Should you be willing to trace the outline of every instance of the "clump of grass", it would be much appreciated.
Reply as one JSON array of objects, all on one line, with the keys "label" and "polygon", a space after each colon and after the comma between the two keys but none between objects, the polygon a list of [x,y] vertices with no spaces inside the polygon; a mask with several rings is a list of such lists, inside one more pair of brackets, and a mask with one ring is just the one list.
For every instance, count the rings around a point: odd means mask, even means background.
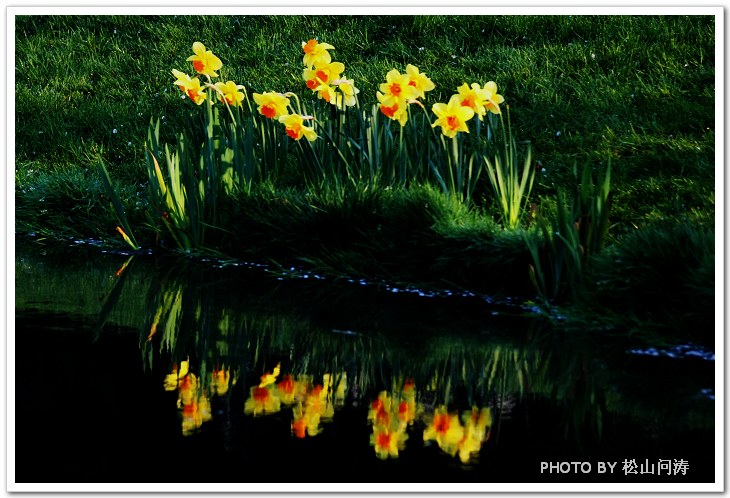
[{"label": "clump of grass", "polygon": [[582,288],[578,301],[580,307],[605,316],[611,316],[613,322],[626,329],[651,330],[692,338],[705,343],[714,343],[715,269],[715,236],[712,230],[687,223],[673,223],[661,222],[626,235],[594,259],[589,278]]},{"label": "clump of grass", "polygon": [[237,227],[238,231],[224,234],[215,242],[224,252],[250,258],[265,255],[283,265],[293,262],[337,275],[360,276],[376,280],[434,287],[461,287],[500,293],[530,292],[527,270],[529,255],[520,237],[504,231],[493,221],[432,187],[421,186],[405,190],[362,190],[349,192],[345,195],[334,191],[318,193],[268,188],[240,194],[224,210],[231,216],[227,222]]},{"label": "clump of grass", "polygon": [[[70,168],[54,171],[41,169],[30,168],[16,173],[16,194],[15,198],[16,218],[16,230],[22,233],[33,233],[55,239],[77,238],[82,239],[112,239],[118,237],[113,228],[118,224],[107,190],[103,186],[97,171]],[[130,218],[137,223],[141,220],[145,205],[144,198],[139,195],[138,186],[126,184],[119,184],[120,197]]]}]

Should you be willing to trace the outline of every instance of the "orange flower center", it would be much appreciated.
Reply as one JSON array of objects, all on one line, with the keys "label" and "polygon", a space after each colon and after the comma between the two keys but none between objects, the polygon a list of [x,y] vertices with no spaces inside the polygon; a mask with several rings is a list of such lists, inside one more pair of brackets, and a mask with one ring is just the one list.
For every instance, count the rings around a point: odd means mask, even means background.
[{"label": "orange flower center", "polygon": [[312,80],[307,80],[306,83],[307,87],[311,90],[315,90],[319,84],[317,80],[315,79],[310,79]]},{"label": "orange flower center", "polygon": [[288,127],[286,129],[286,134],[290,137],[295,140],[299,140],[301,137],[301,127],[299,124],[295,124]]},{"label": "orange flower center", "polygon": [[294,391],[294,383],[292,378],[290,375],[286,375],[278,385],[278,387],[281,391],[285,393],[290,394]]},{"label": "orange flower center", "polygon": [[311,38],[303,48],[304,52],[308,54],[312,53],[312,52],[318,43],[316,40],[312,39]]},{"label": "orange flower center", "polygon": [[299,418],[301,419],[294,420],[292,424],[292,429],[295,436],[299,438],[305,438],[306,422],[304,418]]},{"label": "orange flower center", "polygon": [[331,93],[325,87],[325,89],[319,91],[319,96],[328,103],[331,101]]},{"label": "orange flower center", "polygon": [[253,390],[253,397],[255,401],[260,403],[265,402],[268,398],[269,394],[269,390],[267,388],[255,387]]},{"label": "orange flower center", "polygon": [[197,60],[193,61],[193,66],[196,71],[201,72],[205,69],[205,63],[201,60]]},{"label": "orange flower center", "polygon": [[387,433],[380,433],[377,438],[377,443],[378,447],[383,448],[390,448],[391,434]]},{"label": "orange flower center", "polygon": [[455,116],[448,116],[447,119],[447,125],[450,129],[455,131],[459,127],[460,123],[459,119]]},{"label": "orange flower center", "polygon": [[398,105],[397,103],[392,106],[393,107],[388,107],[384,105],[381,105],[381,112],[387,116],[391,118],[393,118],[393,117],[395,113],[398,109]]},{"label": "orange flower center", "polygon": [[327,82],[328,78],[328,74],[324,71],[320,70],[315,73],[318,78],[323,82]]},{"label": "orange flower center", "polygon": [[406,402],[404,401],[402,401],[399,405],[399,410],[398,408],[399,414],[403,416],[407,414],[408,410],[408,406]]},{"label": "orange flower center", "polygon": [[450,425],[450,421],[448,416],[443,415],[439,416],[436,416],[434,423],[434,427],[437,433],[444,434],[448,431]]},{"label": "orange flower center", "polygon": [[268,118],[272,118],[276,115],[276,111],[275,107],[271,104],[267,104],[267,105],[262,106],[260,113],[261,112],[264,116]]},{"label": "orange flower center", "polygon": [[417,84],[415,80],[410,80],[409,83],[410,86],[417,87]]},{"label": "orange flower center", "polygon": [[395,83],[390,86],[390,93],[395,96],[400,96],[402,90],[400,84],[396,83]]},{"label": "orange flower center", "polygon": [[474,96],[470,95],[461,102],[461,105],[469,107],[475,109],[476,105],[475,104],[475,100]]},{"label": "orange flower center", "polygon": [[190,89],[187,92],[188,95],[191,100],[195,101],[199,95],[199,93],[195,90]]}]

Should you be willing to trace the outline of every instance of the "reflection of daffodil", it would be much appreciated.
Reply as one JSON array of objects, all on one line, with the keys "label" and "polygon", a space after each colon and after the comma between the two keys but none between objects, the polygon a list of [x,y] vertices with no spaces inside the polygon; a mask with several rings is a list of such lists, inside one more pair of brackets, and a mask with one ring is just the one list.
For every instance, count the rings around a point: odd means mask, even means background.
[{"label": "reflection of daffodil", "polygon": [[432,127],[441,126],[443,135],[451,138],[455,137],[458,132],[469,132],[466,122],[474,116],[474,110],[469,107],[461,105],[460,95],[453,95],[448,104],[437,103],[432,106],[432,110],[438,119],[433,123]]},{"label": "reflection of daffodil", "polygon": [[474,406],[470,412],[465,412],[462,416],[464,423],[464,435],[462,440],[458,446],[458,454],[461,461],[466,463],[479,453],[483,444],[489,437],[489,432],[491,424],[491,412],[489,408],[479,409]]},{"label": "reflection of daffodil", "polygon": [[370,437],[370,444],[374,447],[377,457],[384,460],[390,457],[397,458],[399,454],[399,450],[402,450],[408,437],[406,433],[402,431],[392,431],[388,428],[374,427],[373,433]]},{"label": "reflection of daffodil", "polygon": [[268,387],[261,387],[255,386],[251,388],[249,398],[245,401],[244,408],[244,413],[248,414],[252,414],[255,416],[274,413],[280,411],[281,402],[274,390]]},{"label": "reflection of daffodil", "polygon": [[222,67],[222,61],[216,56],[201,43],[196,41],[192,47],[194,54],[187,59],[188,61],[192,61],[194,69],[200,74],[215,77],[219,75],[215,72]]},{"label": "reflection of daffodil", "polygon": [[230,377],[230,370],[223,370],[215,369],[211,375],[211,388],[214,394],[221,396],[225,395],[229,389]]},{"label": "reflection of daffodil", "polygon": [[452,456],[456,455],[458,447],[464,436],[464,429],[461,424],[457,415],[453,415],[448,413],[445,407],[441,406],[435,410],[431,424],[424,430],[423,437],[424,441],[428,441],[435,440],[441,449]]},{"label": "reflection of daffodil", "polygon": [[377,399],[372,402],[368,414],[368,419],[374,426],[389,426],[391,419],[390,413],[391,409],[392,399],[386,391],[382,391],[379,395]]},{"label": "reflection of daffodil", "polygon": [[276,379],[280,373],[280,362],[274,368],[271,373],[266,373],[260,377],[260,382],[259,387],[265,387],[275,383]]},{"label": "reflection of daffodil", "polygon": [[203,395],[195,399],[190,400],[190,402],[182,405],[182,429],[183,435],[189,435],[201,427],[203,423],[212,420],[210,403],[209,399]]},{"label": "reflection of daffodil", "polygon": [[276,386],[282,403],[286,405],[292,405],[295,401],[297,384],[292,375],[288,374],[283,376],[280,382]]},{"label": "reflection of daffodil", "polygon": [[189,372],[189,362],[184,360],[180,363],[180,367],[173,364],[172,373],[167,375],[164,382],[164,386],[165,390],[170,391],[176,390],[178,387],[180,379],[184,378]]}]

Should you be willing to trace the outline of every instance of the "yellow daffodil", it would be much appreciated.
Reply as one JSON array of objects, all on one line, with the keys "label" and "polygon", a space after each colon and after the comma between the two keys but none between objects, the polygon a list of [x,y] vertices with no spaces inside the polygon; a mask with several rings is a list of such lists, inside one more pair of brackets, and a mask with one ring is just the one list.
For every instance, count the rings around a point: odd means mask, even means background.
[{"label": "yellow daffodil", "polygon": [[313,141],[317,139],[317,134],[313,128],[311,127],[304,126],[304,118],[296,113],[279,117],[279,121],[285,125],[286,133],[289,137],[297,141],[304,137],[306,137],[308,141]]},{"label": "yellow daffodil", "polygon": [[244,89],[244,85],[237,85],[232,81],[228,81],[224,83],[220,82],[215,83],[215,87],[219,92],[219,99],[226,102],[232,106],[241,106],[245,97],[244,93],[238,90]]},{"label": "yellow daffodil", "polygon": [[501,112],[499,106],[504,100],[503,96],[498,94],[497,84],[493,81],[488,81],[483,87],[490,92],[490,97],[485,105],[487,110],[495,114],[500,114]]},{"label": "yellow daffodil", "polygon": [[388,428],[374,426],[373,433],[370,437],[370,443],[374,448],[377,457],[384,460],[390,457],[395,458],[399,457],[399,450],[402,450],[408,437],[406,433],[402,431],[392,431]]},{"label": "yellow daffodil", "polygon": [[340,92],[337,96],[337,104],[339,108],[344,103],[345,106],[350,107],[356,105],[357,102],[356,95],[361,91],[354,86],[354,79],[347,79],[343,77],[333,82],[336,85]]},{"label": "yellow daffodil", "polygon": [[391,96],[387,96],[378,91],[376,94],[377,98],[380,103],[380,111],[388,117],[399,122],[401,126],[405,126],[408,120],[407,101],[400,99],[395,99]]},{"label": "yellow daffodil", "polygon": [[186,74],[172,68],[173,75],[177,78],[173,85],[178,86],[180,90],[188,96],[195,104],[200,105],[206,98],[206,94],[204,90],[201,86],[198,77],[192,78]]},{"label": "yellow daffodil", "polygon": [[465,83],[457,88],[459,98],[462,106],[471,108],[481,121],[487,110],[484,104],[489,104],[489,100],[492,96],[489,90],[485,88],[481,88],[479,84],[473,82],[470,87],[469,85]]},{"label": "yellow daffodil", "polygon": [[458,415],[449,414],[444,406],[435,409],[433,419],[428,427],[424,430],[423,437],[424,441],[435,440],[441,449],[452,456],[455,456],[458,450],[459,444],[464,439],[464,429],[460,423]]},{"label": "yellow daffodil", "polygon": [[302,48],[305,54],[303,58],[303,64],[309,67],[313,67],[320,63],[327,63],[331,62],[331,57],[327,50],[334,49],[335,47],[326,43],[319,43],[316,39],[311,39],[307,42],[302,42]]},{"label": "yellow daffodil", "polygon": [[287,108],[290,102],[288,98],[280,94],[273,92],[267,92],[263,94],[254,93],[253,96],[255,102],[258,106],[258,112],[268,118],[275,119],[288,114]]},{"label": "yellow daffodil", "polygon": [[219,75],[215,72],[222,67],[222,61],[216,56],[201,43],[202,42],[193,42],[192,49],[195,54],[187,58],[188,61],[192,61],[195,72],[209,76],[216,77]]},{"label": "yellow daffodil", "polygon": [[317,94],[318,97],[328,103],[336,104],[337,100],[335,89],[331,86],[327,84],[322,84],[317,87],[314,90]]},{"label": "yellow daffodil", "polygon": [[329,62],[325,63],[321,62],[313,68],[305,69],[303,72],[303,77],[308,87],[312,90],[322,84],[330,84],[335,80],[339,79],[345,68],[344,64],[337,62]]},{"label": "yellow daffodil", "polygon": [[443,135],[451,138],[455,137],[458,132],[468,132],[468,128],[466,122],[474,116],[474,110],[466,106],[461,106],[460,95],[453,95],[448,104],[437,103],[432,106],[432,110],[438,119],[433,123],[432,127],[441,126]]},{"label": "yellow daffodil", "polygon": [[418,93],[417,97],[425,98],[425,92],[433,90],[435,87],[434,83],[423,73],[420,73],[418,67],[408,64],[406,68],[406,73],[409,78],[408,84],[416,89]]},{"label": "yellow daffodil", "polygon": [[394,102],[401,103],[404,108],[406,100],[418,98],[419,94],[415,86],[410,85],[410,78],[408,74],[401,75],[398,70],[393,69],[386,74],[386,82],[379,85],[379,89],[385,100],[380,102],[387,106],[391,107]]}]

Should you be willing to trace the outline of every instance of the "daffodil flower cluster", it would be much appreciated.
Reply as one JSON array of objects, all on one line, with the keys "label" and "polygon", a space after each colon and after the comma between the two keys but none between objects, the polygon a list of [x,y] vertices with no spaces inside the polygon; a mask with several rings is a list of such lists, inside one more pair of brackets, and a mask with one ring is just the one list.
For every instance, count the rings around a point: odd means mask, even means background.
[{"label": "daffodil flower cluster", "polygon": [[[423,405],[417,402],[417,391],[414,381],[409,378],[394,379],[392,391],[381,391],[376,399],[369,404],[367,419],[373,430],[369,441],[379,459],[397,458],[409,439],[408,430],[420,418],[427,425],[423,432],[423,442],[428,443],[433,441],[445,452],[467,463],[477,456],[485,442],[489,439],[492,422],[491,409],[474,407],[460,414],[447,411],[445,404],[437,407],[428,415]],[[279,413],[284,405],[292,410],[291,432],[294,437],[302,438],[314,436],[322,432],[321,423],[331,421],[335,414],[335,408],[343,407],[348,388],[346,373],[324,374],[321,383],[314,382],[313,376],[285,374],[280,379],[281,365],[277,364],[271,372],[264,373],[260,378],[260,383],[251,387],[244,405],[244,414],[257,416]],[[225,368],[215,368],[205,383],[191,372],[188,361],[181,361],[165,379],[164,386],[167,391],[178,391],[178,407],[182,413],[182,435],[193,435],[203,423],[212,420],[210,395],[223,396],[229,392],[229,384],[236,385],[238,377]]]},{"label": "daffodil flower cluster", "polygon": [[431,80],[414,65],[408,64],[406,68],[406,73],[402,74],[396,69],[390,70],[386,75],[386,82],[381,84],[376,95],[382,113],[394,120],[399,122],[402,127],[406,125],[408,117],[408,104],[415,104],[422,105],[418,99],[425,98],[425,92],[433,90],[435,86]]},{"label": "daffodil flower cluster", "polygon": [[494,81],[490,81],[482,87],[476,83],[469,85],[465,83],[457,88],[458,93],[451,96],[447,104],[437,103],[432,106],[432,111],[438,119],[432,124],[434,128],[441,125],[442,134],[453,139],[459,132],[469,132],[466,122],[476,115],[480,121],[489,112],[496,114],[502,113],[499,106],[504,100],[503,96],[497,93],[497,86]]},{"label": "daffodil flower cluster", "polygon": [[[201,84],[199,77],[192,77],[176,69],[172,69],[172,73],[175,78],[174,84],[198,106],[209,98],[205,89],[209,89],[218,96],[219,101],[230,107],[241,107],[245,99],[245,87],[230,80],[223,82],[212,83],[211,77],[219,76],[217,71],[223,67],[222,61],[201,43],[196,41],[192,46],[193,54],[187,60],[192,62],[193,68],[196,73],[205,77],[206,81]],[[290,101],[287,95],[274,92],[267,92],[262,94],[254,93],[253,97],[258,107],[258,112],[265,117],[277,120],[284,124],[286,134],[294,140],[299,140],[303,137],[310,141],[316,140],[317,135],[313,127],[305,126],[304,122],[313,118],[289,113]],[[352,85],[352,80],[343,80],[341,87],[357,94],[357,90]],[[342,95],[347,95],[346,90],[342,90]]]},{"label": "daffodil flower cluster", "polygon": [[193,55],[186,59],[192,62],[193,68],[197,74],[205,76],[207,81],[202,86],[198,77],[192,77],[176,69],[172,69],[173,75],[176,79],[174,84],[197,105],[201,105],[207,98],[206,88],[210,88],[216,92],[220,101],[232,106],[241,106],[246,95],[241,91],[245,88],[232,81],[220,82],[212,84],[211,77],[218,77],[217,71],[223,67],[222,61],[201,43],[196,41],[192,44]]},{"label": "daffodil flower cluster", "polygon": [[332,50],[336,48],[329,43],[321,43],[311,38],[308,42],[302,42],[302,48],[304,53],[303,60],[304,65],[303,78],[308,88],[321,99],[340,108],[344,106],[350,107],[355,105],[357,101],[356,96],[360,91],[355,87],[353,79],[348,79],[344,76],[345,66],[340,62],[333,62],[328,50]]},{"label": "daffodil flower cluster", "polygon": [[479,452],[484,442],[488,440],[492,423],[491,412],[489,408],[481,408],[473,407],[471,411],[461,413],[461,421],[458,413],[449,413],[444,405],[436,408],[427,427],[424,431],[423,436],[424,442],[435,441],[442,450],[452,456],[458,456],[462,463],[467,463]]},{"label": "daffodil flower cluster", "polygon": [[260,385],[251,387],[249,396],[244,405],[244,413],[255,416],[275,413],[281,410],[281,406],[291,406],[293,417],[291,428],[293,436],[300,438],[317,435],[321,432],[320,423],[333,419],[335,407],[343,404],[347,387],[347,378],[344,372],[340,374],[338,385],[334,385],[334,376],[330,374],[324,374],[322,384],[315,383],[311,377],[306,375],[299,375],[296,379],[290,374],[284,375],[281,380],[276,382],[281,370],[278,364],[271,373],[265,373],[261,378]]},{"label": "daffodil flower cluster", "polygon": [[[186,436],[194,434],[205,422],[212,420],[210,400],[207,394],[207,390],[202,386],[199,378],[189,370],[189,361],[182,361],[179,367],[174,365],[172,373],[167,375],[164,382],[164,388],[168,391],[178,391],[178,398],[177,405],[181,412],[182,418],[182,434]],[[214,374],[212,381],[215,385],[216,379]],[[223,388],[219,384],[218,388]]]},{"label": "daffodil flower cluster", "polygon": [[395,458],[399,457],[399,451],[403,450],[408,437],[406,429],[414,423],[418,409],[416,402],[416,392],[415,385],[412,380],[406,380],[401,390],[393,390],[392,394],[385,391],[380,392],[378,398],[371,403],[368,414],[368,421],[372,424],[373,432],[370,437],[370,445],[374,447],[376,456],[381,459]]}]

